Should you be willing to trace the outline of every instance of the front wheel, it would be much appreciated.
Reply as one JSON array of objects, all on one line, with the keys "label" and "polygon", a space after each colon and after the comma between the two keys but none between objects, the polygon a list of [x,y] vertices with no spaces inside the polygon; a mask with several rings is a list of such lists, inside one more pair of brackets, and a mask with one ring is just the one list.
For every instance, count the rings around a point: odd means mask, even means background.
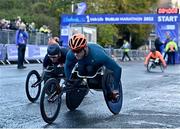
[{"label": "front wheel", "polygon": [[164,67],[162,63],[160,63],[160,66],[161,72],[164,72]]},{"label": "front wheel", "polygon": [[41,90],[41,78],[39,74],[36,70],[33,70],[29,72],[27,76],[25,86],[27,98],[30,100],[28,101],[35,102],[37,100],[40,94]]},{"label": "front wheel", "polygon": [[51,78],[47,80],[43,89],[42,92],[40,100],[40,109],[42,117],[45,122],[50,124],[51,123],[55,120],[56,120],[57,117],[59,113],[61,105],[61,97],[60,93],[61,95],[60,87],[58,82],[55,78]]},{"label": "front wheel", "polygon": [[150,72],[151,72],[151,69],[154,68],[155,68],[154,62],[150,61],[149,61],[147,65],[147,71]]},{"label": "front wheel", "polygon": [[[102,79],[102,85],[104,97],[107,105],[110,111],[114,114],[118,114],[120,111],[122,107],[123,98],[122,85],[120,81],[118,88],[115,89],[114,84],[115,79],[112,71],[106,69],[105,72],[105,73]],[[110,91],[112,91],[113,90],[117,90],[119,91],[119,95],[120,95],[118,99],[118,100],[115,101],[115,102],[109,99],[109,95]]]},{"label": "front wheel", "polygon": [[[83,100],[85,96],[88,92],[87,86],[81,85],[81,81],[77,82],[79,81],[75,82],[73,82],[73,84],[66,87],[69,89],[66,93],[66,104],[67,108],[71,111],[73,111],[77,108],[78,108],[81,103]],[[79,85],[75,85],[75,83],[77,84]]]}]

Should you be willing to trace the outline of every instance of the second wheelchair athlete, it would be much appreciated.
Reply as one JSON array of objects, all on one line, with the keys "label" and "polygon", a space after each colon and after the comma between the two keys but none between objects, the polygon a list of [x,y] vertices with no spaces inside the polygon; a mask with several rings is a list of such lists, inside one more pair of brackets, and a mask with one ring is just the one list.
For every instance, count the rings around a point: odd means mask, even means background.
[{"label": "second wheelchair athlete", "polygon": [[59,46],[58,41],[57,39],[52,38],[50,39],[49,39],[47,51],[47,55],[46,53],[44,60],[43,61],[43,69],[48,69],[48,67],[55,66],[53,65],[60,66],[63,68],[59,71],[60,70],[54,70],[54,72],[53,73],[45,72],[44,75],[45,73],[44,78],[44,82],[46,82],[49,78],[54,77],[56,78],[58,74],[63,72],[64,74],[64,69],[63,67],[66,59],[66,55],[68,51],[68,49],[67,48],[63,48]]},{"label": "second wheelchair athlete", "polygon": [[157,65],[160,63],[162,63],[164,68],[168,67],[167,66],[165,60],[164,61],[163,57],[159,51],[158,51],[154,48],[152,48],[150,52],[147,56],[144,63],[145,67],[147,67],[147,65],[150,59],[153,59]]}]

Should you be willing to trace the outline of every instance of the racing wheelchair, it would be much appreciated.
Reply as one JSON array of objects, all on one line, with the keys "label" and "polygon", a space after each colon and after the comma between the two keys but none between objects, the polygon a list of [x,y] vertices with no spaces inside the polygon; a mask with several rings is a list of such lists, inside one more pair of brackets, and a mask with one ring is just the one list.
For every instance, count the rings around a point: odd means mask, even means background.
[{"label": "racing wheelchair", "polygon": [[155,59],[150,59],[147,65],[147,70],[148,72],[152,72],[153,70],[154,69],[158,67],[160,68],[161,72],[164,72],[164,67],[162,63],[159,59],[159,58]]},{"label": "racing wheelchair", "polygon": [[[109,109],[113,114],[118,114],[120,111],[122,106],[123,98],[122,86],[120,82],[117,90],[119,91],[119,95],[120,95],[116,101],[110,100],[108,96],[109,91],[109,87],[112,91],[115,88],[113,84],[114,84],[114,79],[113,72],[109,70],[104,67],[99,68],[95,74],[91,76],[81,76],[77,70],[78,64],[76,64],[72,71],[72,77],[71,75],[72,80],[70,84],[66,84],[70,82],[64,81],[65,82],[60,84],[56,79],[52,78],[48,80],[45,84],[44,88],[43,88],[40,100],[40,109],[42,117],[45,122],[50,124],[51,123],[56,120],[60,110],[62,98],[63,93],[66,93],[66,104],[67,108],[71,111],[75,110],[79,106],[90,89],[98,90],[102,90],[104,95],[104,98]],[[49,89],[53,89],[50,92]]]},{"label": "racing wheelchair", "polygon": [[53,77],[57,79],[58,80],[59,78],[63,78],[65,76],[64,73],[64,68],[60,66],[56,65],[52,65],[54,66],[48,66],[46,70],[45,68],[42,73],[42,77],[38,72],[39,71],[34,70],[30,71],[27,76],[26,78],[25,87],[26,94],[29,101],[33,103],[34,102],[39,98],[41,90],[41,84],[44,80],[44,84],[49,78]]}]

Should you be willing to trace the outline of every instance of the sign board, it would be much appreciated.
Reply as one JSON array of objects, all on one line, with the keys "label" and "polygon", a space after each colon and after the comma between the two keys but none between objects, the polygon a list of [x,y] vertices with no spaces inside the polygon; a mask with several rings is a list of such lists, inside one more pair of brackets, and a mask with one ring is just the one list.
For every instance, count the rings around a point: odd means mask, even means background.
[{"label": "sign board", "polygon": [[157,21],[156,19],[157,17],[153,14],[98,14],[80,15],[70,15],[66,14],[68,15],[62,15],[61,20],[61,25],[76,24],[151,24]]},{"label": "sign board", "polygon": [[6,50],[4,45],[2,44],[0,44],[0,60],[5,60],[6,54]]},{"label": "sign board", "polygon": [[18,57],[18,50],[16,45],[14,44],[7,44],[7,59],[10,61],[17,61]]},{"label": "sign board", "polygon": [[[36,45],[27,45],[26,48],[25,55],[25,59],[30,60],[43,59],[47,52],[47,46],[45,45],[38,46]],[[16,45],[14,44],[9,44],[5,47],[7,47],[7,60],[12,61],[17,61],[18,57],[18,50]]]},{"label": "sign board", "polygon": [[33,59],[39,59],[40,57],[40,47],[36,45],[27,45],[28,50],[27,48],[28,53],[28,57],[25,58],[32,60]]},{"label": "sign board", "polygon": [[[68,14],[66,15],[62,15],[61,20],[61,33],[63,30],[64,32],[63,27],[74,24],[86,25],[87,24],[154,24],[156,27],[156,34],[160,35],[162,40],[164,40],[165,35],[164,37],[166,31],[170,33],[172,35],[172,39],[176,39],[177,42],[178,40],[178,29],[177,22],[180,22],[180,15],[175,13],[179,12],[179,9],[173,9],[167,8],[169,9],[162,8],[158,10],[158,13],[160,14],[98,14],[78,15],[72,15]],[[61,35],[61,39],[63,40],[63,46],[67,46],[68,40],[69,39],[68,35],[63,35],[65,34]],[[163,28],[162,30],[160,29]]]},{"label": "sign board", "polygon": [[157,10],[157,14],[179,14],[179,8],[158,8]]}]

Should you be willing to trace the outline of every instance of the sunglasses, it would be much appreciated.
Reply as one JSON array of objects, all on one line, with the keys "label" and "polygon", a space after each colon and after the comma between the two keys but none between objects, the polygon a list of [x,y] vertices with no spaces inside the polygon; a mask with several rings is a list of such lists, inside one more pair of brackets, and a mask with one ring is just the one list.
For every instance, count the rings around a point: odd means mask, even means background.
[{"label": "sunglasses", "polygon": [[72,50],[73,53],[77,53],[77,54],[81,52],[83,49],[79,49],[77,50]]},{"label": "sunglasses", "polygon": [[49,58],[57,58],[59,56],[57,55],[48,55]]}]

